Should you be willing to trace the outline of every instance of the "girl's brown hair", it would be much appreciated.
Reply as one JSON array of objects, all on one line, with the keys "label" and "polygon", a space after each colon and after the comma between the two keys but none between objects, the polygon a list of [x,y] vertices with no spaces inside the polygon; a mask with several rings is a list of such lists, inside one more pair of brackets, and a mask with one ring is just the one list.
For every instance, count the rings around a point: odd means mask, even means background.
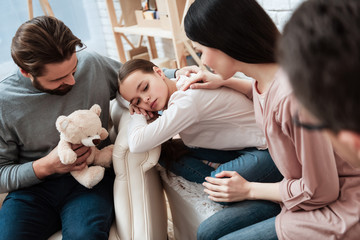
[{"label": "girl's brown hair", "polygon": [[132,59],[123,64],[120,69],[118,75],[119,86],[130,74],[137,70],[141,71],[145,73],[152,73],[154,72],[153,68],[158,66],[155,65],[155,64],[150,61],[142,59]]}]

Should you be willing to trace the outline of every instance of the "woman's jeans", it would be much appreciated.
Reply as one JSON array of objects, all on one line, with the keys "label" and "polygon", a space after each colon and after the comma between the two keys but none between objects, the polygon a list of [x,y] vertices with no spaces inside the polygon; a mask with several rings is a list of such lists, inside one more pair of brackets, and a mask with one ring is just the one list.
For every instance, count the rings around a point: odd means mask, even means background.
[{"label": "woman's jeans", "polygon": [[[175,174],[193,182],[199,183],[203,183],[206,177],[210,176],[215,177],[216,174],[225,171],[235,171],[237,172],[248,181],[255,182],[279,182],[283,177],[278,170],[271,157],[268,150],[259,150],[256,148],[247,148],[242,150],[230,151],[218,150],[199,148],[189,148],[189,153],[181,157],[179,161],[170,163],[169,170]],[[216,170],[208,165],[202,162],[203,159],[215,163],[219,163],[221,164]],[[164,166],[164,162],[159,163]]]},{"label": "woman's jeans", "polygon": [[265,201],[244,201],[232,205],[216,213],[201,223],[198,229],[197,236],[197,240],[274,240],[278,239],[276,234],[275,225],[275,216],[280,212],[280,208],[278,204]]},{"label": "woman's jeans", "polygon": [[113,196],[113,190],[114,174],[112,169],[106,171],[103,180],[91,189],[87,189],[81,185],[69,174],[64,175],[57,178],[48,179],[41,183],[30,187],[11,192],[6,198],[0,211],[0,240],[38,239],[47,239],[58,230],[62,229],[63,239],[92,239],[97,240],[102,239],[107,240],[110,228],[114,217]]},{"label": "woman's jeans", "polygon": [[[259,150],[255,148],[249,148],[237,151],[225,151],[198,148],[194,149],[190,149],[190,153],[185,155],[177,162],[171,164],[169,170],[177,175],[181,176],[190,181],[201,183],[205,181],[205,177],[210,176],[215,177],[216,174],[222,171],[236,171],[247,180],[253,182],[277,182],[282,181],[283,177],[277,168],[267,150]],[[258,200],[250,201],[251,200],[233,203],[211,216],[200,224],[197,234],[197,239],[204,240],[220,239],[225,240],[234,239],[238,240],[242,239],[253,240],[268,240],[277,239],[275,228],[275,216],[279,214],[281,209],[278,203]],[[201,161],[204,160],[221,164],[216,170]]]}]

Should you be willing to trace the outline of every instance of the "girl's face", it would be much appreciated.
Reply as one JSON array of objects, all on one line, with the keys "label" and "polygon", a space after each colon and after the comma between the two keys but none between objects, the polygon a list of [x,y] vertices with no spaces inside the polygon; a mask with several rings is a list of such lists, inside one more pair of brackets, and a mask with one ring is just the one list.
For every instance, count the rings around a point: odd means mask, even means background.
[{"label": "girl's face", "polygon": [[235,66],[236,60],[219,50],[214,48],[207,47],[196,42],[192,42],[194,47],[197,52],[201,53],[201,62],[205,65],[209,67],[215,73],[220,75],[223,79],[227,79],[233,76],[236,72]]},{"label": "girl's face", "polygon": [[121,96],[128,101],[133,105],[143,109],[151,112],[163,110],[168,103],[169,95],[169,89],[167,85],[165,80],[165,76],[161,69],[154,67],[154,73],[145,73],[140,70],[137,70],[128,75],[121,83],[119,88]]}]

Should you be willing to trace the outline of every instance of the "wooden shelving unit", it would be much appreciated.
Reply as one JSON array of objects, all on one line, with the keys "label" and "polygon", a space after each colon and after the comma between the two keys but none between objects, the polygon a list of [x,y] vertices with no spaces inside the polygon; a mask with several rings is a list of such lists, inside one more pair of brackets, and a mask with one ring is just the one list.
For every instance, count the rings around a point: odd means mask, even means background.
[{"label": "wooden shelving unit", "polygon": [[[153,20],[139,19],[139,13],[136,17],[135,11],[141,10],[141,0],[120,0],[120,7],[122,11],[122,15],[118,17],[116,13],[113,0],[106,0],[110,18],[119,56],[121,62],[125,62],[127,59],[122,40],[125,40],[131,47],[131,52],[140,53],[147,50],[141,45],[142,43],[143,37],[147,37],[149,45],[149,55],[152,60],[158,58],[154,37],[158,37],[167,39],[171,39],[175,54],[176,67],[180,68],[186,65],[186,56],[190,54],[197,63],[202,66],[199,58],[194,51],[185,34],[183,26],[183,20],[187,10],[194,0],[156,0],[157,5],[160,16],[160,20]],[[140,41],[136,44],[132,43],[126,35],[140,35]]]},{"label": "wooden shelving unit", "polygon": [[[53,10],[52,9],[48,1],[49,0],[39,0],[40,5],[44,13],[44,15],[49,16],[54,16]],[[33,7],[32,0],[27,0],[28,4],[28,9],[29,19],[32,19],[33,17]]]}]

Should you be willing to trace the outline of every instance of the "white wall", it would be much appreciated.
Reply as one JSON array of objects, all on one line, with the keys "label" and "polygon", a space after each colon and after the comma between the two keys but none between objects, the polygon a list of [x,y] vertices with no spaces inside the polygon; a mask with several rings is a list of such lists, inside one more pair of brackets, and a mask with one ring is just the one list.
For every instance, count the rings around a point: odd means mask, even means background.
[{"label": "white wall", "polygon": [[[295,8],[305,0],[257,0],[259,3],[266,11],[276,24],[280,31],[282,30],[286,22],[289,18]],[[119,60],[118,56],[109,18],[106,5],[105,0],[96,0],[98,5],[101,19],[103,27],[104,35],[106,41],[107,53],[109,57]],[[156,41],[157,48],[159,57],[167,57],[174,58],[174,53],[172,47],[171,41],[158,38]],[[121,11],[119,3],[119,0],[114,0],[114,4],[117,11]],[[124,46],[126,50],[130,49],[126,42],[124,42]]]},{"label": "white wall", "polygon": [[273,20],[279,29],[281,31],[289,18],[291,15],[294,9],[295,9],[305,0],[257,0],[257,1],[266,11]]},{"label": "white wall", "polygon": [[[87,45],[89,49],[96,51],[102,54],[106,54],[105,40],[102,33],[103,30],[96,1],[82,0],[72,1],[74,0],[64,0],[58,1],[49,1],[55,16],[64,22],[72,31],[79,38]],[[12,69],[13,61],[10,53],[11,41],[19,26],[29,19],[27,2],[23,0],[0,0],[0,8],[2,11],[0,17],[0,79],[8,73]],[[32,1],[33,3],[34,16],[45,15],[41,7],[39,1]]]}]

